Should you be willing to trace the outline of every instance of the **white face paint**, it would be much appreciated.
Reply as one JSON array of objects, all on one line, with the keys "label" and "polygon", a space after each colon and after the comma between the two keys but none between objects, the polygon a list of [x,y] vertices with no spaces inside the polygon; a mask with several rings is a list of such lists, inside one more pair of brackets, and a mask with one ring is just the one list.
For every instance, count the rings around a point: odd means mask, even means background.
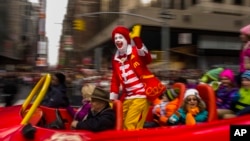
[{"label": "white face paint", "polygon": [[114,37],[114,41],[117,48],[120,54],[122,55],[126,53],[128,44],[126,39],[125,38],[122,34],[116,33]]}]

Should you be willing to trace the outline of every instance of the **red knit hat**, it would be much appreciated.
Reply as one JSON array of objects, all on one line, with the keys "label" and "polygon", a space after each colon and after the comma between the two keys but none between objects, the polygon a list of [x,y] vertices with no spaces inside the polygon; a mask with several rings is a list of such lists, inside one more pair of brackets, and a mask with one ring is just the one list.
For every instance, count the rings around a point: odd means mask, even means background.
[{"label": "red knit hat", "polygon": [[117,26],[113,31],[112,34],[112,38],[114,42],[114,37],[116,33],[122,34],[125,38],[126,39],[128,44],[132,43],[131,42],[131,40],[129,34],[130,33],[128,29],[125,27],[121,26]]}]

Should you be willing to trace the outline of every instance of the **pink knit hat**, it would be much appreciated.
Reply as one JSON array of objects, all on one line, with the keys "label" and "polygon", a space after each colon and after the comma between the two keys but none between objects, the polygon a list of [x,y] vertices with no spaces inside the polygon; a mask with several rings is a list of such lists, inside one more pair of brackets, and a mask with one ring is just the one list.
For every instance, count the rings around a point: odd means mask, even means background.
[{"label": "pink knit hat", "polygon": [[220,79],[221,77],[225,77],[228,78],[232,83],[234,80],[234,72],[230,69],[226,69],[220,73]]},{"label": "pink knit hat", "polygon": [[250,35],[250,24],[248,25],[247,25],[241,28],[240,31],[242,34]]}]

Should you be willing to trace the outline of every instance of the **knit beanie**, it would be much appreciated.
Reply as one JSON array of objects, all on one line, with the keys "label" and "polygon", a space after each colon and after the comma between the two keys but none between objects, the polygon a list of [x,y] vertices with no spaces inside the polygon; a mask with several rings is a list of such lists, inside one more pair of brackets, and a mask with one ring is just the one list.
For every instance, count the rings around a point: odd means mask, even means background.
[{"label": "knit beanie", "polygon": [[171,101],[178,97],[179,93],[179,91],[181,90],[177,89],[170,88],[166,90],[165,94],[169,100],[170,101]]},{"label": "knit beanie", "polygon": [[240,29],[240,33],[247,35],[250,35],[250,24],[248,25],[247,25],[243,27]]},{"label": "knit beanie", "polygon": [[64,84],[65,83],[65,79],[66,79],[64,74],[59,72],[60,73],[55,73],[55,75],[57,78],[59,82],[59,83]]},{"label": "knit beanie", "polygon": [[217,68],[210,70],[206,73],[207,76],[214,81],[218,81],[219,74],[224,70],[224,69],[220,67],[218,68]]},{"label": "knit beanie", "polygon": [[250,80],[250,70],[246,70],[241,76],[242,78],[246,78],[246,79]]},{"label": "knit beanie", "polygon": [[227,78],[232,82],[234,82],[234,72],[230,69],[227,69],[223,70],[220,74],[220,79],[222,77],[226,77]]},{"label": "knit beanie", "polygon": [[130,45],[131,41],[129,34],[130,33],[128,29],[125,27],[121,26],[118,26],[113,30],[112,35],[113,42],[114,40],[115,34],[118,33],[123,35],[127,41],[128,45],[129,43]]},{"label": "knit beanie", "polygon": [[184,95],[184,99],[185,99],[189,96],[191,95],[196,96],[199,98],[200,98],[199,93],[196,89],[190,88],[192,89],[187,89]]}]

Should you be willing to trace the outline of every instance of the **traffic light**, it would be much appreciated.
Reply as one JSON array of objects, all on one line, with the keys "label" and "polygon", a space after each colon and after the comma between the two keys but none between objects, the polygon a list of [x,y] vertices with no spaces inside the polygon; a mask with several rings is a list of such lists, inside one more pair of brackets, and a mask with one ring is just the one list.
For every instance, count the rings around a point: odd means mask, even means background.
[{"label": "traffic light", "polygon": [[85,22],[81,19],[75,19],[73,22],[73,27],[75,30],[84,31],[85,29]]}]

